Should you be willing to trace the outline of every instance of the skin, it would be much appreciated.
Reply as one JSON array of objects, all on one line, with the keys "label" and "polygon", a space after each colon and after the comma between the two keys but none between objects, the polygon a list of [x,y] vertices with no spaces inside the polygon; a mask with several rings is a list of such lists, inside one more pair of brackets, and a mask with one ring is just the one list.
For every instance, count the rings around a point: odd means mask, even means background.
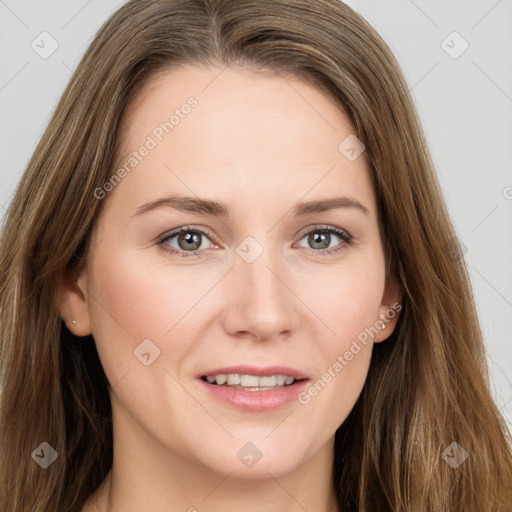
[{"label": "skin", "polygon": [[[373,343],[383,342],[394,330],[398,314],[305,406],[296,400],[276,410],[265,412],[243,412],[208,396],[196,377],[209,370],[241,363],[285,365],[300,370],[314,382],[343,354],[360,333],[377,322],[401,296],[393,280],[386,281],[384,254],[378,228],[376,204],[364,154],[350,162],[337,148],[355,129],[336,103],[311,85],[292,77],[263,75],[246,68],[197,68],[184,65],[153,78],[129,106],[124,120],[119,161],[124,162],[171,113],[193,95],[199,103],[107,196],[93,238],[87,267],[77,279],[65,274],[59,296],[61,315],[76,336],[93,334],[111,389],[114,432],[114,464],[110,477],[82,510],[87,511],[131,512],[143,510],[274,511],[336,510],[330,484],[335,431],[353,408],[367,376]],[[233,212],[229,219],[163,207],[133,216],[139,206],[173,194],[223,201]],[[201,256],[168,254],[158,243],[158,238],[182,226],[203,227],[213,236],[202,237]],[[360,202],[368,211],[347,207],[296,217],[291,212],[296,202],[330,198],[344,195]],[[345,229],[354,239],[350,246],[335,235],[319,248],[308,241],[308,232],[321,233],[324,225]],[[143,339],[151,339],[161,355],[146,367],[133,354]],[[244,260],[235,249],[250,235],[264,250],[251,264]],[[245,467],[236,454],[249,441],[263,454],[254,467]],[[176,237],[166,245],[186,251]],[[320,255],[326,245],[340,251]]]}]

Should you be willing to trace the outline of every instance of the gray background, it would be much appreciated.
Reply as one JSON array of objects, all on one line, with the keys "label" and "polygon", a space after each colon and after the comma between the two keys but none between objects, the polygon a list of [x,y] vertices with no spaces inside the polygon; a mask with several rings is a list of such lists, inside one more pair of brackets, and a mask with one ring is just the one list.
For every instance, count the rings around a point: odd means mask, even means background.
[{"label": "gray background", "polygon": [[[402,66],[421,117],[429,145],[470,272],[487,347],[493,390],[497,402],[512,428],[512,191],[512,0],[349,0],[349,4],[372,24],[391,47]],[[124,2],[117,0],[0,0],[0,216],[2,218],[18,181],[59,97],[79,60],[95,33],[111,12]],[[48,56],[53,44],[59,46]]]}]

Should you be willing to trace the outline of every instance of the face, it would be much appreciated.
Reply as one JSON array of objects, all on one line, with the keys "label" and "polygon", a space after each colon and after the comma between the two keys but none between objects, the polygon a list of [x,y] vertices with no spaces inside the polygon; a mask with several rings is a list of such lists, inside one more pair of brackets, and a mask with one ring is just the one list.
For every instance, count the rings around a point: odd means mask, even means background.
[{"label": "face", "polygon": [[206,69],[182,67],[153,78],[131,104],[125,115],[114,176],[97,194],[104,203],[101,217],[95,229],[87,269],[78,277],[76,293],[64,293],[66,311],[80,323],[68,326],[79,335],[93,334],[111,389],[115,435],[160,457],[178,457],[214,471],[249,477],[286,474],[321,453],[332,453],[334,434],[355,404],[367,376],[373,343],[385,340],[397,322],[388,315],[398,297],[396,288],[385,280],[385,260],[378,228],[377,210],[364,152],[358,158],[353,125],[332,100],[309,84],[290,77],[262,75],[244,68]]}]

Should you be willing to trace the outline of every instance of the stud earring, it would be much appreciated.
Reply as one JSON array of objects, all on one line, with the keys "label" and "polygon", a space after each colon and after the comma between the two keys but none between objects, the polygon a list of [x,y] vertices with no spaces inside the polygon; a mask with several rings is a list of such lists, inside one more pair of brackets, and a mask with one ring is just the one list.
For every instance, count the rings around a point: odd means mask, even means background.
[{"label": "stud earring", "polygon": [[74,325],[78,323],[77,322],[76,320],[72,320],[72,322],[70,322]]}]

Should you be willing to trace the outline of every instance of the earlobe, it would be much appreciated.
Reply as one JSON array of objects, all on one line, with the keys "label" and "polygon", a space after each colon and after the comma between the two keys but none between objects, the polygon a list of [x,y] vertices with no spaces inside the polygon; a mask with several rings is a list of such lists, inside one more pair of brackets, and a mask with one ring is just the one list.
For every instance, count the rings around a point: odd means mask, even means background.
[{"label": "earlobe", "polygon": [[394,278],[389,278],[386,283],[381,305],[379,307],[379,319],[376,323],[379,327],[378,332],[374,338],[374,342],[377,343],[386,340],[393,332],[396,327],[402,306],[401,302],[403,294],[400,286]]},{"label": "earlobe", "polygon": [[91,334],[89,310],[86,289],[85,275],[81,275],[78,279],[68,271],[66,269],[61,275],[60,281],[57,287],[55,300],[62,319],[66,325],[69,331],[78,336],[87,336]]}]

